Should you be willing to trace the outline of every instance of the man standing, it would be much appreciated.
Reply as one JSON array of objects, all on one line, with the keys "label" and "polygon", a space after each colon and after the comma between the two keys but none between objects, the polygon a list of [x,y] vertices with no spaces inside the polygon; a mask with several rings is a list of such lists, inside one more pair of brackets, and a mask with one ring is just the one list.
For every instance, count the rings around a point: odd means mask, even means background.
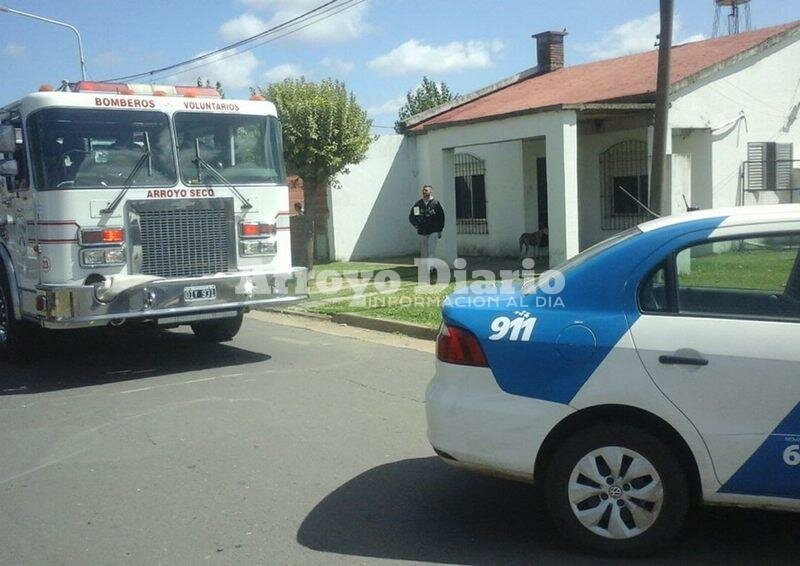
[{"label": "man standing", "polygon": [[421,191],[423,197],[413,205],[409,214],[409,221],[416,229],[420,237],[420,257],[428,266],[428,271],[432,270],[428,260],[435,257],[436,241],[440,239],[445,220],[445,215],[443,209],[438,201],[432,197],[432,186],[424,185]]}]

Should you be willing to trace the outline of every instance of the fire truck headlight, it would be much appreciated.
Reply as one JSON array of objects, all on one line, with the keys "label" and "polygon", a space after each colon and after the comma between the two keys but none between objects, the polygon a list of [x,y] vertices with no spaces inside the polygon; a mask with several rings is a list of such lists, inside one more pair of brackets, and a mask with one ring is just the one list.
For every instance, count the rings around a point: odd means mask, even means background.
[{"label": "fire truck headlight", "polygon": [[105,264],[124,264],[126,259],[125,254],[123,248],[109,248],[105,250]]},{"label": "fire truck headlight", "polygon": [[101,265],[105,264],[105,250],[101,249],[90,249],[86,250],[82,250],[81,255],[81,263],[85,266],[94,266]]},{"label": "fire truck headlight", "polygon": [[268,240],[255,240],[251,241],[241,241],[241,255],[246,256],[254,256],[275,255],[277,251],[277,244]]},{"label": "fire truck headlight", "polygon": [[126,258],[124,248],[120,247],[105,247],[101,248],[93,248],[81,250],[81,265],[87,267],[118,265],[126,264]]}]

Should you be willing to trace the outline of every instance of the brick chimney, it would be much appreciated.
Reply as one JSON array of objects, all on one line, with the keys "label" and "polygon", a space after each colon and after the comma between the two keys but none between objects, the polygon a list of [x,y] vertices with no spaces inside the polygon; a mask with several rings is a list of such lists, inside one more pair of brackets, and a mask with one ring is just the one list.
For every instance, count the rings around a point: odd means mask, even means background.
[{"label": "brick chimney", "polygon": [[564,38],[567,34],[566,30],[562,31],[548,31],[539,33],[532,36],[537,41],[537,59],[538,69],[540,73],[545,73],[559,69],[564,66]]}]

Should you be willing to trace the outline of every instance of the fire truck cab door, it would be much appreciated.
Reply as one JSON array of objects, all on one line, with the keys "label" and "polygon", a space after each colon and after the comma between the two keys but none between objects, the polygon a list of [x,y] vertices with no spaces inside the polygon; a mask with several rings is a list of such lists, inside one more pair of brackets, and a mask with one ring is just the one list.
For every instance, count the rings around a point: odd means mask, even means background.
[{"label": "fire truck cab door", "polygon": [[18,286],[22,288],[33,288],[38,282],[38,260],[36,256],[33,230],[33,192],[30,187],[27,171],[27,163],[19,161],[25,159],[24,146],[19,145],[13,155],[17,162],[17,175],[4,175],[0,181],[0,239],[8,251],[15,268]]}]

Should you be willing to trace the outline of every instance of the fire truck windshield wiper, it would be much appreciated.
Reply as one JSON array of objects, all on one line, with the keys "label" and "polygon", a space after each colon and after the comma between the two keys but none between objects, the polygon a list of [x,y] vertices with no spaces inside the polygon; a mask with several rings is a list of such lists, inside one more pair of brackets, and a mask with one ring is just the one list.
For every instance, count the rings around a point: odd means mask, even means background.
[{"label": "fire truck windshield wiper", "polygon": [[201,167],[207,170],[218,180],[227,187],[241,200],[243,209],[251,209],[252,205],[247,198],[243,196],[239,190],[210,164],[201,158],[200,153],[200,144],[199,139],[195,139],[195,152],[196,156],[193,161],[197,167],[197,172],[198,182],[201,181],[200,171]]},{"label": "fire truck windshield wiper", "polygon": [[144,132],[144,151],[131,170],[122,186],[122,189],[108,206],[100,211],[100,214],[112,214],[131,187],[133,180],[146,162],[148,165],[148,175],[152,177],[152,155],[148,132]]}]

